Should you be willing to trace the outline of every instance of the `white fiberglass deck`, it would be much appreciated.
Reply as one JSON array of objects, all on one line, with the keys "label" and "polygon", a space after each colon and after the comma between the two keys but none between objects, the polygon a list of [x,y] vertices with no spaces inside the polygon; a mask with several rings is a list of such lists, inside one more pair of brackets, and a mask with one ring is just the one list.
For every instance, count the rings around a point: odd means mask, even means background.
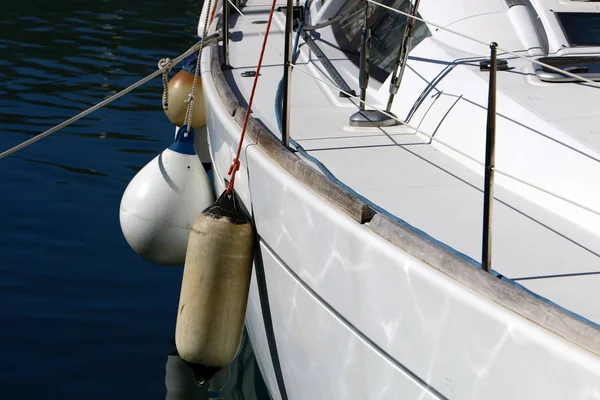
[{"label": "white fiberglass deck", "polygon": [[[348,117],[357,110],[356,101],[338,98],[336,92],[308,75],[295,71],[292,80],[291,137],[325,165],[336,177],[354,190],[388,211],[444,243],[476,260],[480,260],[482,230],[483,176],[475,170],[467,167],[424,137],[404,125],[381,129],[348,127]],[[533,203],[502,187],[496,185],[493,224],[493,269],[503,275],[517,281],[529,289],[590,320],[600,324],[600,303],[593,301],[600,283],[600,242],[596,236],[556,214]],[[243,11],[250,20],[256,22],[252,28],[243,17],[233,16],[231,25],[230,62],[233,69],[224,72],[244,107],[254,79],[241,76],[242,71],[255,70],[262,38],[254,28],[264,32],[269,9],[264,1],[249,1]],[[277,19],[272,27],[252,114],[274,132],[278,132],[274,111],[274,93],[282,73],[281,56],[274,49],[283,50],[282,13],[276,13]],[[305,48],[297,65],[316,74],[320,63],[307,63],[308,53]],[[358,87],[343,70],[345,60],[333,61],[353,89]],[[326,43],[318,42],[324,50],[330,49]]]}]

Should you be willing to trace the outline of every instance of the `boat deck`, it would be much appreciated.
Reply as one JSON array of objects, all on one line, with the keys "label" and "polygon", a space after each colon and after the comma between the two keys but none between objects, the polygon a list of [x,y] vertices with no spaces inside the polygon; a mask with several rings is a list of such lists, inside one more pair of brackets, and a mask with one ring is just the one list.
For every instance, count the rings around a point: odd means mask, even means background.
[{"label": "boat deck", "polygon": [[[449,155],[425,137],[404,126],[361,129],[348,126],[348,119],[358,108],[355,100],[339,98],[336,91],[308,75],[295,71],[292,80],[291,137],[328,168],[336,177],[354,190],[388,211],[444,243],[476,260],[481,258],[483,191],[483,176]],[[600,303],[592,301],[600,284],[600,241],[593,235],[558,215],[540,207],[515,193],[497,184],[493,212],[493,268],[499,273],[518,282],[538,294],[596,323],[600,323]],[[250,20],[255,22],[252,27],[242,16],[234,16],[231,23],[230,62],[233,69],[224,71],[243,107],[250,93],[253,79],[240,75],[243,71],[254,70],[258,57],[253,49],[260,48],[261,37],[255,30],[265,31],[269,8],[265,1],[249,1],[243,11]],[[283,24],[283,13],[276,13],[277,19],[271,29],[252,114],[274,132],[278,132],[274,111],[274,92],[282,74]],[[301,46],[303,53],[298,62],[300,67],[315,73],[322,69],[319,62],[313,62],[305,46]],[[321,46],[344,77],[344,60],[335,57],[336,49],[322,42]],[[351,87],[356,88],[357,84],[347,79]]]}]

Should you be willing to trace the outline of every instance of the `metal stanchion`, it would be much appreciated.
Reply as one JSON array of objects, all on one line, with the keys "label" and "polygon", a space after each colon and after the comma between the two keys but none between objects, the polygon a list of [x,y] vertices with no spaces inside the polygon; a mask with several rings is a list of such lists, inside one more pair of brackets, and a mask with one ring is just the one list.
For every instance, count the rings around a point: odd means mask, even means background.
[{"label": "metal stanchion", "polygon": [[494,42],[490,44],[491,51],[488,102],[486,141],[485,171],[484,182],[484,196],[483,219],[482,258],[482,267],[484,271],[491,272],[492,268],[492,214],[494,194],[495,143],[496,113],[496,83],[497,61],[497,43]]}]

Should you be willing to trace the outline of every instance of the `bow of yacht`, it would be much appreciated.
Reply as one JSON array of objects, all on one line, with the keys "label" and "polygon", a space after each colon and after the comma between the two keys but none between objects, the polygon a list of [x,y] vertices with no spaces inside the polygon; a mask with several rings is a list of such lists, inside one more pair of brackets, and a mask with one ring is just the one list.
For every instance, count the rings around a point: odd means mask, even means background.
[{"label": "bow of yacht", "polygon": [[[235,188],[255,226],[259,241],[245,322],[272,399],[534,399],[600,399],[600,107],[600,3],[596,1],[536,0],[423,0],[414,4],[406,0],[314,0],[287,10],[288,3],[279,0],[274,12],[241,153]],[[201,69],[208,120],[208,139],[217,192],[229,183],[228,169],[238,146],[271,8],[270,1],[224,2],[205,1],[198,31],[202,34],[205,17],[209,22],[209,33],[221,31],[230,39],[204,48]],[[294,16],[293,32],[286,28],[286,13]],[[409,22],[418,5],[418,18],[412,27]],[[497,53],[496,68],[490,60]]]}]

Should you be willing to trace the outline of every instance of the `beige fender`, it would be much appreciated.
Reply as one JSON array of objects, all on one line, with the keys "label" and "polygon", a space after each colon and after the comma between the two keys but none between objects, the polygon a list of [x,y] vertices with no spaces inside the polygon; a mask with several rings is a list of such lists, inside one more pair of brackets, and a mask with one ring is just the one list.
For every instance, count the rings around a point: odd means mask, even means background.
[{"label": "beige fender", "polygon": [[224,193],[214,204],[202,212],[193,225],[189,238],[186,256],[176,326],[176,345],[180,356],[192,369],[198,383],[204,385],[223,367],[229,364],[235,357],[241,342],[252,267],[254,244],[254,234],[251,222],[241,209],[235,195],[229,196]]}]

